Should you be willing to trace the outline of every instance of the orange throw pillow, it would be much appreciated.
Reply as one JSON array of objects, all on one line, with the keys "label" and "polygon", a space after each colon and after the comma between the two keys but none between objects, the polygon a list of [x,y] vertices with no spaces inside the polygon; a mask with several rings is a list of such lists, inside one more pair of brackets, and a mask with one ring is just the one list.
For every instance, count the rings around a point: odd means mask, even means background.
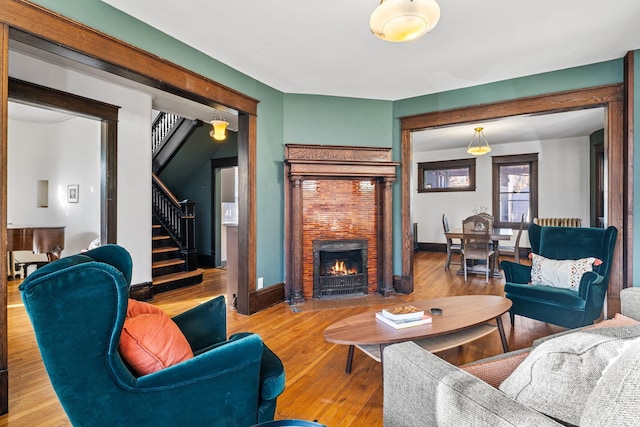
[{"label": "orange throw pillow", "polygon": [[145,375],[162,369],[192,358],[193,354],[191,347],[182,332],[169,316],[160,309],[150,304],[131,299],[129,299],[127,313],[121,336],[119,348],[121,355],[128,365],[139,375]]}]

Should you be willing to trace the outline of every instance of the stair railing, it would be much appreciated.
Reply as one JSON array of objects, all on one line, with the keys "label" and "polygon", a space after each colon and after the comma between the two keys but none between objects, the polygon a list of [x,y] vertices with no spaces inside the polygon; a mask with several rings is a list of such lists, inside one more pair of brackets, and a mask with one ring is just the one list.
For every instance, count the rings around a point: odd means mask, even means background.
[{"label": "stair railing", "polygon": [[152,124],[152,153],[156,153],[172,131],[174,130],[176,124],[182,117],[173,113],[160,112]]},{"label": "stair railing", "polygon": [[169,234],[172,239],[177,243],[186,262],[187,271],[194,271],[197,267],[197,253],[195,245],[195,202],[191,202],[187,200],[179,201],[163,183],[159,179],[155,174],[152,174],[152,206],[154,215]]}]

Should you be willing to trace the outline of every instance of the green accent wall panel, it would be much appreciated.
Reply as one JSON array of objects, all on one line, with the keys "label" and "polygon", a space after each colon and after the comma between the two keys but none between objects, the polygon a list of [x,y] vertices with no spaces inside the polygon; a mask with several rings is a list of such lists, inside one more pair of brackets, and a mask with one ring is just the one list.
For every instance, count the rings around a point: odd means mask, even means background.
[{"label": "green accent wall panel", "polygon": [[285,120],[284,143],[328,145],[391,147],[393,138],[392,125],[393,102],[389,101],[310,95],[285,94],[284,101]]}]

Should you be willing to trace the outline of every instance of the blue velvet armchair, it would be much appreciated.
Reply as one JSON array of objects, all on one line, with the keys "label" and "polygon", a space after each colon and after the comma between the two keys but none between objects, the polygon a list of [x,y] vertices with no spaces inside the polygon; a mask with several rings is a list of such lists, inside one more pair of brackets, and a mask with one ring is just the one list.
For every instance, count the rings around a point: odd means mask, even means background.
[{"label": "blue velvet armchair", "polygon": [[120,356],[118,348],[127,309],[132,263],[127,251],[117,245],[107,245],[84,253],[60,259],[35,271],[20,286],[23,301],[34,328],[37,341],[47,373],[62,405],[74,426],[169,426],[234,426],[245,427],[273,419],[277,396],[284,390],[284,368],[278,357],[269,350],[258,335],[247,333],[226,337],[226,308],[223,296],[213,299],[173,318],[193,349],[193,358],[147,375],[136,377]]},{"label": "blue velvet armchair", "polygon": [[582,274],[577,291],[569,289],[530,284],[532,266],[506,261],[500,263],[506,278],[505,295],[513,304],[510,310],[511,325],[513,325],[515,314],[569,328],[585,326],[593,323],[601,315],[608,286],[610,272],[618,229],[612,226],[605,229],[597,228],[562,227],[542,227],[535,224],[529,224],[529,238],[532,252],[549,259],[558,260],[576,260],[589,257],[594,257],[602,261],[601,265],[593,267],[593,271]]}]

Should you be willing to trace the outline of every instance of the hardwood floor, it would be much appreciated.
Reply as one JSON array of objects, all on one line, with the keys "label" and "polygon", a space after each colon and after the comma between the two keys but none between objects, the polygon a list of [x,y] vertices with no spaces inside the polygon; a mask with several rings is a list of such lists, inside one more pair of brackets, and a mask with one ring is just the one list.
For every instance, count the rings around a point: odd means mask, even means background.
[{"label": "hardwood floor", "polygon": [[[288,304],[282,303],[250,316],[239,315],[234,311],[228,312],[228,333],[251,331],[259,334],[267,345],[283,360],[286,373],[286,389],[278,399],[276,419],[293,418],[315,420],[328,426],[382,426],[382,396],[381,365],[356,350],[351,375],[344,373],[348,347],[327,343],[321,333],[331,323],[351,315],[375,308],[368,306],[319,310],[306,308],[296,312]],[[32,330],[17,289],[19,281],[9,282],[8,308],[9,346],[9,414],[0,417],[0,426],[69,426],[70,424],[59,403],[43,367]],[[490,279],[488,284],[484,284],[484,276],[470,276],[468,284],[455,271],[458,266],[452,265],[450,272],[443,269],[445,257],[443,253],[420,252],[416,254],[414,266],[415,292],[410,295],[399,295],[405,302],[440,296],[474,294],[503,295],[504,279]],[[215,296],[225,293],[226,276],[224,270],[210,269],[205,272],[205,279],[202,284],[157,295],[153,303],[172,316]],[[563,328],[519,317],[513,330],[505,313],[503,321],[511,350],[529,346],[534,339],[559,331]],[[503,350],[497,332],[462,347],[441,353],[441,357],[453,364],[461,364],[497,354]]]}]

